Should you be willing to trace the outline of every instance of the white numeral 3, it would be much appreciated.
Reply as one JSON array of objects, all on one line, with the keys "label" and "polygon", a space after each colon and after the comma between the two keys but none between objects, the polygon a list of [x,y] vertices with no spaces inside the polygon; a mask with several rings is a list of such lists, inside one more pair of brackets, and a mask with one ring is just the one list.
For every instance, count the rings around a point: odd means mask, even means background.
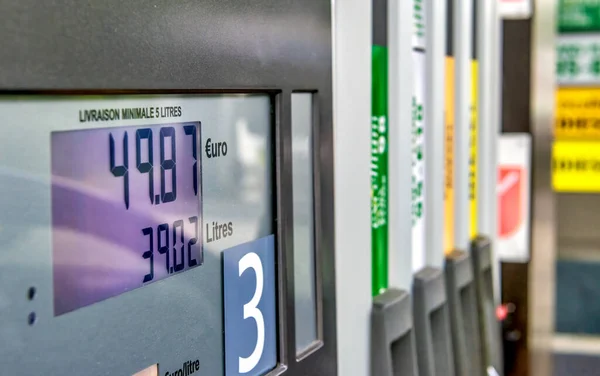
[{"label": "white numeral 3", "polygon": [[265,328],[263,314],[257,306],[261,299],[263,291],[264,279],[262,264],[260,258],[257,254],[252,252],[245,255],[241,258],[238,265],[239,269],[239,277],[243,274],[245,270],[249,268],[253,269],[256,276],[256,286],[254,295],[250,301],[243,306],[243,315],[244,319],[253,318],[256,324],[257,330],[257,340],[252,354],[248,358],[239,357],[239,373],[246,373],[254,369],[260,360],[263,352],[265,339]]}]

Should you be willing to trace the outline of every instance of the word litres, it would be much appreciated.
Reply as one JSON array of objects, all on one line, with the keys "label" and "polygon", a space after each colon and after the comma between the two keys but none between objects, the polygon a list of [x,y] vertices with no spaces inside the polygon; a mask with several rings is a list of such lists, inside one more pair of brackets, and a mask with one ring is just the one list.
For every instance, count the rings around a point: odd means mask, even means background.
[{"label": "word litres", "polygon": [[207,243],[227,237],[233,235],[233,226],[232,222],[225,223],[221,224],[213,221],[212,224],[212,238],[209,229],[209,224],[207,223],[206,225]]}]

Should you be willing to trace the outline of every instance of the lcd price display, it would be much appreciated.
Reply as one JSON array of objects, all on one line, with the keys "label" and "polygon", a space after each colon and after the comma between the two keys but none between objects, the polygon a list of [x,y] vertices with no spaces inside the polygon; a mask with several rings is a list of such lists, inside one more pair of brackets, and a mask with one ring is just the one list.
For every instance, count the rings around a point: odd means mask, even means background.
[{"label": "lcd price display", "polygon": [[51,186],[54,300],[54,314],[57,316],[197,267],[203,263],[201,156],[199,149],[201,125],[197,122],[56,132],[51,133]]}]

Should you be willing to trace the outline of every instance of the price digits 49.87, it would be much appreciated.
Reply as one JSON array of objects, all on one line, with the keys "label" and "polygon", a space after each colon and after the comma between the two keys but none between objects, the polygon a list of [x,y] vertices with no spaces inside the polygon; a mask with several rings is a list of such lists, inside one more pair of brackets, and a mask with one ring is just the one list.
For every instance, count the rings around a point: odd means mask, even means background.
[{"label": "price digits 49.87", "polygon": [[[177,178],[176,149],[175,128],[170,126],[160,128],[159,136],[160,140],[159,144],[160,150],[160,195],[154,195],[154,175],[153,152],[153,133],[151,128],[144,128],[136,130],[136,166],[139,173],[148,174],[149,199],[151,204],[167,203],[175,201],[177,197]],[[109,136],[109,142],[110,170],[113,176],[123,178],[124,192],[124,201],[126,209],[129,209],[129,167],[128,144],[128,135],[125,131],[123,138],[123,165],[117,165],[115,159],[115,141],[111,132]],[[187,125],[183,127],[186,136],[191,136],[191,148],[194,161],[192,168],[192,175],[194,195],[198,194],[197,149],[196,125]],[[147,139],[148,149],[147,162],[142,162],[142,141]],[[171,170],[171,192],[166,192],[166,171]],[[170,142],[171,154],[171,158],[165,159],[165,148],[166,142]]]}]

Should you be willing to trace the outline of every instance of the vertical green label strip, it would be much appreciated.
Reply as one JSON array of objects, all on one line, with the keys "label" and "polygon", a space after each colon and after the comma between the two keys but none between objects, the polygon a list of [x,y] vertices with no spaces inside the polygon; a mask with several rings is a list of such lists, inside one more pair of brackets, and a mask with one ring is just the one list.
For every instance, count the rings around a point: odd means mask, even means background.
[{"label": "vertical green label strip", "polygon": [[374,296],[384,291],[388,286],[388,126],[387,122],[388,114],[388,84],[387,63],[388,59],[387,48],[379,45],[373,45],[372,50],[372,107],[371,130],[371,201],[372,251],[373,272],[372,279],[372,292]]}]

